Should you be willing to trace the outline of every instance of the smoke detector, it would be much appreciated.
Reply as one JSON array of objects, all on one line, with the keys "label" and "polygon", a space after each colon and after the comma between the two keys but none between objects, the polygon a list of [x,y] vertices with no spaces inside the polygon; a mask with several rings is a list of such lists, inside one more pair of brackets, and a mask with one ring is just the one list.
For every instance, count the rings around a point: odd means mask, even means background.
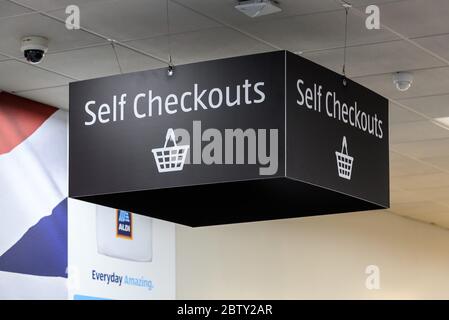
[{"label": "smoke detector", "polygon": [[277,6],[278,2],[270,0],[246,0],[244,1],[239,1],[238,5],[235,6],[236,9],[248,16],[252,18],[275,13],[282,11],[282,9]]}]

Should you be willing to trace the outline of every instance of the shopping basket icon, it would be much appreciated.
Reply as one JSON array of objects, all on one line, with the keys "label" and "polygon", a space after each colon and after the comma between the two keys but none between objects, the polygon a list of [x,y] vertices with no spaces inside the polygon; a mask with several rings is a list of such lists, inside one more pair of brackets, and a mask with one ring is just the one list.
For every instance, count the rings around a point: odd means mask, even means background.
[{"label": "shopping basket icon", "polygon": [[344,135],[342,143],[342,148],[341,152],[336,151],[335,153],[336,155],[337,165],[339,177],[349,180],[351,180],[352,167],[354,158],[353,157],[348,155],[347,144],[346,138]]},{"label": "shopping basket icon", "polygon": [[[167,129],[166,137],[164,147],[160,148],[155,148],[151,150],[153,154],[156,162],[159,173],[178,171],[184,170],[183,169],[188,149],[191,146],[187,145],[177,146],[176,140],[174,132],[172,128]],[[174,146],[170,147],[167,147],[169,140],[172,140]]]}]

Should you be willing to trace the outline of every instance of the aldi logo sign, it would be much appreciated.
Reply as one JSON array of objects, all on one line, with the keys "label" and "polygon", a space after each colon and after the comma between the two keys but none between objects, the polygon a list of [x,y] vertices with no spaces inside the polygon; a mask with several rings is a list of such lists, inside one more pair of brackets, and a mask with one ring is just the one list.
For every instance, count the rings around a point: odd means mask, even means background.
[{"label": "aldi logo sign", "polygon": [[116,218],[117,222],[116,227],[116,237],[132,240],[133,237],[132,232],[132,224],[133,220],[132,213],[124,210],[117,209],[116,212]]}]

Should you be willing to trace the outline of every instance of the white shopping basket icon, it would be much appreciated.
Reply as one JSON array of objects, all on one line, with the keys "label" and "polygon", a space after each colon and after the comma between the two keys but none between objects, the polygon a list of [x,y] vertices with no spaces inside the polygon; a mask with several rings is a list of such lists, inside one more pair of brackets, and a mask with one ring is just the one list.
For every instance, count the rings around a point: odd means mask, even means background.
[{"label": "white shopping basket icon", "polygon": [[[151,150],[153,154],[156,162],[159,173],[179,171],[183,170],[183,168],[188,150],[190,146],[186,145],[179,146],[176,144],[176,140],[174,132],[172,128],[168,128],[167,132],[164,147],[160,148],[155,148]],[[170,139],[175,144],[171,147],[166,147]]]},{"label": "white shopping basket icon", "polygon": [[336,155],[337,165],[339,177],[349,180],[351,180],[351,175],[353,162],[354,158],[348,155],[347,144],[346,138],[344,135],[342,143],[342,148],[341,152],[336,151],[335,153]]}]

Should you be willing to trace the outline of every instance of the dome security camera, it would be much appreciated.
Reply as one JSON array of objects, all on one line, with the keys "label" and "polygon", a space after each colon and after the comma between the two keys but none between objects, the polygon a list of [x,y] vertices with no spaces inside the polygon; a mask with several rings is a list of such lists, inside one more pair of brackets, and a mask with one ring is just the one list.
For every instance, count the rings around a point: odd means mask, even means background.
[{"label": "dome security camera", "polygon": [[411,87],[413,80],[413,75],[409,72],[397,72],[393,74],[393,82],[398,90],[404,92],[402,91],[406,91]]},{"label": "dome security camera", "polygon": [[22,39],[22,43],[21,50],[23,53],[25,58],[29,63],[33,64],[37,64],[41,62],[45,55],[48,50],[48,39],[44,37],[38,36],[27,36]]}]

